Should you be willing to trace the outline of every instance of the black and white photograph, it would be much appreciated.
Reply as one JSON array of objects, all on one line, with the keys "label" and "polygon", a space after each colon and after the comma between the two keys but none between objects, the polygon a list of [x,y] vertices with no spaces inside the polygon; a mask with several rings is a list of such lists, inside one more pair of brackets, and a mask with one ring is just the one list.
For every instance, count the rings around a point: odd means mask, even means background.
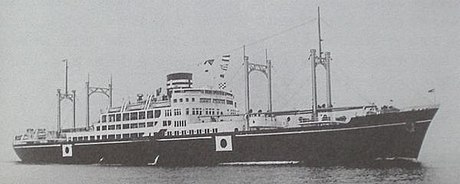
[{"label": "black and white photograph", "polygon": [[91,0],[48,0],[38,1],[16,0],[0,0],[0,161],[0,183],[29,184],[64,183],[68,184],[107,183],[117,184],[136,183],[355,183],[401,184],[457,183],[460,166],[460,50],[460,1],[410,0],[302,1],[252,0],[218,1],[204,0]]}]

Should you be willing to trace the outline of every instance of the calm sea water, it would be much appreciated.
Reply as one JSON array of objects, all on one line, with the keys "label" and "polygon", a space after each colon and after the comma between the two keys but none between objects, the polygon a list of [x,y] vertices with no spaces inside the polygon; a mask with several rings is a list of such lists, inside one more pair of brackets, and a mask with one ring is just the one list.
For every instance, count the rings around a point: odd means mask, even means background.
[{"label": "calm sea water", "polygon": [[64,183],[69,184],[92,183],[108,183],[112,184],[137,183],[458,183],[457,177],[460,167],[448,168],[450,167],[441,167],[427,166],[423,164],[417,166],[407,167],[399,167],[398,165],[384,168],[368,167],[314,167],[292,166],[226,166],[204,167],[180,167],[176,168],[154,167],[139,167],[117,166],[91,165],[34,165],[12,162],[2,162],[0,168],[1,178],[0,183]]}]

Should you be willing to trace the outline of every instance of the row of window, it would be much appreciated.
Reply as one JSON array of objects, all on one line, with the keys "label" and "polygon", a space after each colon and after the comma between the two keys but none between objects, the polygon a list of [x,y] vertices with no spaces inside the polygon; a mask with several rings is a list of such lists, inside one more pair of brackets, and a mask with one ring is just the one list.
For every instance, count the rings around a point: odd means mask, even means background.
[{"label": "row of window", "polygon": [[161,110],[150,110],[148,111],[141,111],[131,112],[112,114],[106,115],[102,115],[101,122],[104,123],[108,121],[109,122],[117,122],[121,121],[122,118],[124,122],[125,121],[132,120],[144,119],[148,119],[159,118],[161,115]]},{"label": "row of window", "polygon": [[[178,98],[180,99],[173,99],[173,103],[182,102],[184,102],[184,99],[182,98]],[[189,102],[189,98],[185,98],[185,102]],[[195,102],[195,98],[191,98],[191,102]]]},{"label": "row of window", "polygon": [[114,130],[127,129],[139,128],[152,127],[157,125],[159,123],[156,121],[154,122],[150,122],[144,123],[146,122],[136,123],[121,124],[113,125],[108,125],[96,126],[96,131]]},{"label": "row of window", "polygon": [[[76,141],[85,141],[92,140],[90,141],[97,140],[115,140],[131,138],[139,138],[144,136],[144,135],[143,131],[142,133],[137,133],[119,134],[99,135],[91,136],[87,136],[69,137],[68,141],[69,140]],[[191,130],[173,131],[175,132],[171,131],[166,132],[167,137],[168,136],[172,136],[172,135],[176,136],[181,135],[190,135],[201,134],[218,133],[218,129],[216,128],[212,128],[214,129],[201,129]],[[237,129],[234,130],[237,131]],[[151,135],[150,133],[149,136]]]},{"label": "row of window", "polygon": [[144,135],[144,133],[131,133],[129,134],[118,134],[102,135],[90,136],[86,136],[70,137],[69,140],[76,141],[101,140],[115,140],[119,139],[136,138],[143,137]]},{"label": "row of window", "polygon": [[230,97],[234,96],[230,93],[217,90],[210,90],[194,89],[187,89],[183,90],[175,90],[174,93],[178,93],[193,92],[197,92],[207,94],[212,94],[226,96],[232,96]]},{"label": "row of window", "polygon": [[185,127],[187,123],[186,120],[183,120],[179,121],[174,121],[174,127]]},{"label": "row of window", "polygon": [[[233,105],[233,101],[231,100],[218,99],[204,98],[199,98],[199,102],[202,103],[217,103],[222,104]],[[173,99],[173,103],[181,103],[185,101],[185,102],[189,102],[189,98],[185,98],[185,100],[182,98],[178,98],[180,99]],[[191,102],[195,102],[195,98],[191,98]]]},{"label": "row of window", "polygon": [[174,131],[170,131],[166,132],[167,137],[168,136],[172,136],[172,135],[176,136],[183,135],[190,135],[201,134],[218,133],[218,129],[216,128],[212,128],[214,129],[204,129],[190,130]]},{"label": "row of window", "polygon": [[[122,118],[124,120],[123,121],[148,119],[159,118],[161,115],[161,110],[152,110],[148,111],[141,111],[131,112],[112,114],[106,115],[102,115],[101,123],[110,122],[120,122]],[[191,110],[191,114],[194,115],[203,115],[203,113],[206,115],[223,115],[223,111],[218,110],[220,109],[208,108],[192,108]],[[182,109],[165,109],[165,117],[175,116],[179,116],[182,115]],[[189,115],[190,114],[190,110],[189,108],[185,108],[185,115]],[[232,114],[234,114],[232,109],[231,115]]]}]

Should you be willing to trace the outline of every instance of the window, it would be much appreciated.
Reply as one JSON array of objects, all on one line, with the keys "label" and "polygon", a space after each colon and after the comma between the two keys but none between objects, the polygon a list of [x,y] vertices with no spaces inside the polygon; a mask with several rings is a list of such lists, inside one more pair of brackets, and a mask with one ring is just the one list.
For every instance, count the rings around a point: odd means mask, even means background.
[{"label": "window", "polygon": [[132,123],[131,125],[130,123],[130,128],[138,128],[138,124],[136,123]]},{"label": "window", "polygon": [[177,103],[177,99],[173,99],[173,103]]},{"label": "window", "polygon": [[107,135],[102,135],[102,140],[107,140]]},{"label": "window", "polygon": [[124,134],[123,133],[122,138],[129,138],[129,134]]},{"label": "window", "polygon": [[147,111],[147,118],[150,119],[154,117],[153,115],[153,111]]},{"label": "window", "polygon": [[100,131],[100,126],[96,126],[96,131]]},{"label": "window", "polygon": [[200,98],[200,103],[211,103],[211,98]]},{"label": "window", "polygon": [[195,102],[195,98],[191,98],[191,101],[194,102]]},{"label": "window", "polygon": [[186,111],[186,115],[189,115],[189,108],[186,108],[185,111]]},{"label": "window", "polygon": [[153,122],[147,122],[147,127],[153,127]]},{"label": "window", "polygon": [[168,120],[168,126],[171,126],[171,120]]},{"label": "window", "polygon": [[155,110],[155,118],[159,118],[161,115],[161,110]]},{"label": "window", "polygon": [[205,134],[211,133],[210,132],[210,130],[209,129],[205,129]]},{"label": "window", "polygon": [[121,139],[121,134],[116,134],[116,139]]},{"label": "window", "polygon": [[139,111],[139,119],[145,119],[145,111],[141,111],[140,113]]},{"label": "window", "polygon": [[179,131],[174,131],[174,135],[177,136],[179,135]]},{"label": "window", "polygon": [[165,112],[165,116],[167,117],[172,115],[171,110],[172,109],[166,109]]},{"label": "window", "polygon": [[181,133],[182,135],[186,135],[186,130],[182,130]]},{"label": "window", "polygon": [[77,141],[77,137],[73,137],[72,141],[73,139],[73,141]]},{"label": "window", "polygon": [[121,124],[117,124],[116,127],[117,130],[121,129]]},{"label": "window", "polygon": [[197,134],[201,134],[202,132],[201,128],[200,130],[199,128],[197,131]]},{"label": "window", "polygon": [[181,98],[180,97],[179,102],[183,102],[183,99]]},{"label": "window", "polygon": [[115,120],[115,114],[111,114],[110,116],[109,114],[109,122],[114,122]]},{"label": "window", "polygon": [[227,105],[233,105],[233,101],[231,100],[226,100]]},{"label": "window", "polygon": [[130,120],[137,120],[138,118],[138,112],[133,112],[130,114],[131,116]]},{"label": "window", "polygon": [[132,138],[137,138],[138,136],[138,134],[136,133],[131,133],[130,136]]},{"label": "window", "polygon": [[121,114],[116,114],[116,121],[121,121]]},{"label": "window", "polygon": [[139,137],[143,137],[144,133],[139,133]]},{"label": "window", "polygon": [[194,134],[194,131],[193,130],[189,130],[189,133],[187,134],[192,135]]},{"label": "window", "polygon": [[223,99],[213,99],[213,103],[225,104],[225,100]]},{"label": "window", "polygon": [[101,138],[100,135],[97,135],[96,138],[98,140],[102,139]]},{"label": "window", "polygon": [[115,130],[115,125],[109,125],[108,128],[108,130]]},{"label": "window", "polygon": [[129,129],[129,124],[123,124],[123,129]]},{"label": "window", "polygon": [[167,121],[165,121],[167,120],[163,121],[163,126],[167,126]]},{"label": "window", "polygon": [[95,140],[95,136],[90,136],[90,140]]},{"label": "window", "polygon": [[174,116],[176,116],[181,115],[181,109],[174,109]]},{"label": "window", "polygon": [[109,135],[108,138],[110,140],[114,140],[115,139],[115,135],[113,134],[111,135]]},{"label": "window", "polygon": [[185,101],[188,102],[189,102],[189,98],[186,98]]},{"label": "window", "polygon": [[144,128],[145,127],[145,123],[139,123],[139,128]]},{"label": "window", "polygon": [[155,127],[158,123],[158,121],[155,121],[154,125]]},{"label": "window", "polygon": [[102,115],[102,119],[101,122],[104,122],[102,123],[106,122],[107,117],[105,116],[107,115]]},{"label": "window", "polygon": [[123,113],[123,121],[128,121],[129,119],[129,113]]},{"label": "window", "polygon": [[102,130],[107,130],[107,126],[105,124],[103,127],[102,125]]}]

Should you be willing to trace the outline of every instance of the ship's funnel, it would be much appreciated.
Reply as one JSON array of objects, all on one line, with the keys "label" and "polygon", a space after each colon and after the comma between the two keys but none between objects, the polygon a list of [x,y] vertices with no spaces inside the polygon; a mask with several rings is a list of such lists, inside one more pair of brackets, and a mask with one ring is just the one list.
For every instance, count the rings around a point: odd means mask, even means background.
[{"label": "ship's funnel", "polygon": [[166,83],[167,89],[167,93],[170,98],[172,91],[172,90],[176,89],[191,88],[192,86],[192,73],[173,73],[167,75],[167,85]]}]

